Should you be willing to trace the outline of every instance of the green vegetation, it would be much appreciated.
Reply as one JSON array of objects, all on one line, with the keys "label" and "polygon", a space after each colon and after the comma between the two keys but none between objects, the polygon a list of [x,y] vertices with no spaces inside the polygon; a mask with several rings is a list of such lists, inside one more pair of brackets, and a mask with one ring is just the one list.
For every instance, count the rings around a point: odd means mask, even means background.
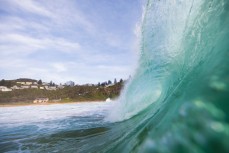
[{"label": "green vegetation", "polygon": [[[58,99],[62,100],[58,102],[71,102],[92,101],[102,101],[107,99],[108,98],[115,98],[119,96],[121,89],[123,86],[123,82],[120,82],[113,85],[101,84],[100,86],[100,82],[98,85],[82,85],[70,86],[66,86],[62,89],[53,90],[29,89],[14,90],[10,92],[0,92],[0,104],[4,104],[21,103],[21,102],[26,103],[33,103],[34,99],[43,97],[48,98],[50,99],[50,103]],[[7,86],[12,86],[13,82],[9,83],[10,82],[9,80]],[[4,81],[3,80],[4,85],[6,85]],[[41,83],[41,81],[38,82]]]},{"label": "green vegetation", "polygon": [[[21,85],[16,82],[33,82],[33,83],[38,81],[38,80],[23,78],[19,78],[21,79],[11,80],[5,80],[3,78],[0,82],[0,86],[5,86],[9,88],[15,85]],[[38,82],[40,81],[42,80],[39,80]],[[43,82],[39,82],[41,83]]]},{"label": "green vegetation", "polygon": [[0,86],[4,86],[9,87],[7,88],[14,86],[12,85],[16,85],[16,81],[6,80],[2,79],[0,82]]}]

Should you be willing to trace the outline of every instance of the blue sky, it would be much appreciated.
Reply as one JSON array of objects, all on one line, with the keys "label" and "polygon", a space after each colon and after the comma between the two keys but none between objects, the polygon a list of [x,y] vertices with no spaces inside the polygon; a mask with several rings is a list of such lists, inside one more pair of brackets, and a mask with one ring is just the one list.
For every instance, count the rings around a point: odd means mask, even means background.
[{"label": "blue sky", "polygon": [[62,83],[71,80],[78,84],[91,83],[95,83],[115,79],[126,78],[133,73],[138,57],[138,46],[139,42],[138,38],[144,0],[38,0],[34,1],[30,0],[0,0],[0,79],[15,79],[23,77],[29,78],[40,79],[48,82],[52,80],[57,83]]}]

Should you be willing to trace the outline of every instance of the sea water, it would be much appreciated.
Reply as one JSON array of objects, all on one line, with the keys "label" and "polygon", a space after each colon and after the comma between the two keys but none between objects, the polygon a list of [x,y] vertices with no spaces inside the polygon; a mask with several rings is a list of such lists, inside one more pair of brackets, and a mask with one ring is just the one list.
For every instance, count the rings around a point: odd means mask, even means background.
[{"label": "sea water", "polygon": [[120,97],[117,101],[106,103],[93,103],[58,105],[40,106],[29,106],[5,108],[0,108],[0,152],[109,152],[119,153],[123,152],[178,153],[209,153],[214,152],[229,153],[229,53],[229,0],[149,0],[145,9],[141,33],[141,44],[139,64],[135,74],[122,92]]},{"label": "sea water", "polygon": [[83,142],[89,137],[93,137],[107,129],[103,126],[104,122],[103,119],[107,112],[109,103],[101,102],[85,102],[83,103],[62,104],[44,105],[25,106],[9,107],[0,107],[0,152],[66,152],[64,151],[70,152],[81,151],[80,147],[81,148],[89,144]]}]

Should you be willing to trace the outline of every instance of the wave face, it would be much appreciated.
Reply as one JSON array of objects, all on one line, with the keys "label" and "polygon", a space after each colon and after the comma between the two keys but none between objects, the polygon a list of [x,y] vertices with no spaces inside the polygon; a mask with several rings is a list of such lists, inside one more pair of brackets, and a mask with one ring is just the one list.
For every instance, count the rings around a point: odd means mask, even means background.
[{"label": "wave face", "polygon": [[[118,108],[113,111],[108,118],[112,121],[121,121],[127,118],[133,132],[126,136],[124,140],[119,143],[125,144],[120,146],[117,145],[115,151],[134,152],[157,152],[161,153],[174,152],[183,152],[187,153],[200,152],[229,152],[229,59],[229,0],[224,0],[149,0],[145,12],[142,28],[141,55],[138,68],[134,77],[124,90],[120,99]],[[121,148],[124,146],[132,146],[128,147]]]},{"label": "wave face", "polygon": [[45,106],[33,106],[13,108],[0,108],[0,152],[91,152],[126,153],[131,152],[170,153],[211,153],[216,152],[229,153],[229,54],[229,0],[149,0],[145,12],[142,28],[141,55],[135,76],[129,81],[120,98],[117,102],[103,103],[91,103]]}]

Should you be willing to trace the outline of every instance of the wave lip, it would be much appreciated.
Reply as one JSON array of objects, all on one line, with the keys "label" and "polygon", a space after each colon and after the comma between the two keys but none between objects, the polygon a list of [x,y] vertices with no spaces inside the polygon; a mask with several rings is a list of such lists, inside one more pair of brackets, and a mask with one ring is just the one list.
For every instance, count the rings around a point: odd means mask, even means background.
[{"label": "wave lip", "polygon": [[[127,84],[118,101],[119,103],[116,110],[114,108],[107,120],[119,121],[127,119],[137,114],[145,109],[153,103],[162,103],[167,96],[173,92],[173,91],[182,79],[189,72],[183,69],[188,69],[188,65],[184,65],[190,61],[185,61],[186,52],[185,39],[188,34],[190,26],[194,21],[202,4],[202,1],[170,1],[161,1],[149,0],[146,8],[144,12],[144,18],[142,22],[141,35],[142,35],[139,65],[132,80]],[[193,67],[194,67],[194,63],[188,63]]]}]

